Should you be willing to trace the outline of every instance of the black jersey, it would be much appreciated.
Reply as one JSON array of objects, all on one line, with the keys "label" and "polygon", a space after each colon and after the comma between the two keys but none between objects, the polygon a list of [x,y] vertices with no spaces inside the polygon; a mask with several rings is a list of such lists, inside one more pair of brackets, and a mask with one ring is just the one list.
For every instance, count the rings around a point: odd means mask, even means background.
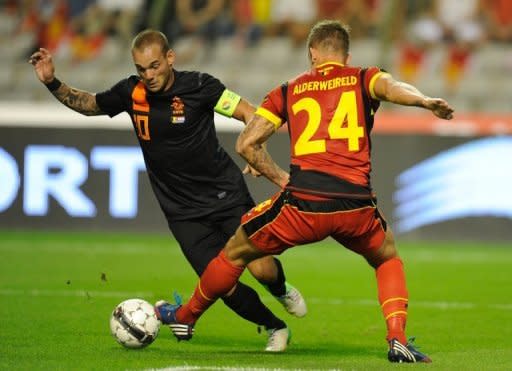
[{"label": "black jersey", "polygon": [[100,109],[112,117],[126,110],[130,116],[141,147],[152,188],[168,220],[173,221],[184,220],[206,216],[214,212],[252,202],[241,171],[231,158],[219,144],[214,125],[214,107],[226,88],[219,80],[206,73],[178,71],[174,71],[174,82],[168,91],[155,93],[148,91],[136,76],[123,79],[110,89],[96,95],[96,101]]}]

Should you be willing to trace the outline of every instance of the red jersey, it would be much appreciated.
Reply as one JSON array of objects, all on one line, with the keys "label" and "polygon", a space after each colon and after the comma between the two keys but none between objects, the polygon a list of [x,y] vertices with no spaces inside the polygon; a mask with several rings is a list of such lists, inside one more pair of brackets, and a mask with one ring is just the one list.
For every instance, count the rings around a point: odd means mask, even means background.
[{"label": "red jersey", "polygon": [[[290,136],[291,164],[291,185],[322,191],[323,180],[316,178],[311,181],[294,183],[294,172],[322,173],[335,182],[351,185],[370,190],[371,154],[370,134],[373,124],[373,117],[380,104],[373,91],[374,83],[383,72],[377,67],[367,68],[346,66],[332,61],[318,66],[270,92],[256,112],[278,126],[287,121]],[[351,189],[342,186],[344,193],[361,193]],[[334,194],[340,189],[339,185],[331,187]],[[328,192],[316,192],[327,194]]]}]

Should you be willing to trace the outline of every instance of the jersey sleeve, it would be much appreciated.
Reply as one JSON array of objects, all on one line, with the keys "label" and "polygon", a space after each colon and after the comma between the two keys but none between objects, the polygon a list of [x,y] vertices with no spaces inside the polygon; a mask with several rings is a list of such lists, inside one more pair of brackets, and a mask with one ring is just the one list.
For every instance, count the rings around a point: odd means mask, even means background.
[{"label": "jersey sleeve", "polygon": [[285,110],[283,93],[281,87],[277,87],[267,94],[260,106],[257,109],[255,113],[263,117],[274,124],[275,128],[278,129],[283,123],[285,119],[284,114]]},{"label": "jersey sleeve", "polygon": [[118,114],[127,110],[128,99],[127,98],[129,94],[129,79],[123,79],[109,89],[105,91],[96,94],[96,102],[100,109],[111,117],[115,116]]},{"label": "jersey sleeve", "polygon": [[364,87],[369,94],[370,97],[374,100],[379,100],[375,94],[374,89],[375,83],[379,77],[380,77],[384,75],[389,75],[389,73],[377,67],[369,67],[365,75]]},{"label": "jersey sleeve", "polygon": [[200,88],[200,99],[202,103],[209,109],[214,109],[226,88],[218,79],[206,73],[201,73],[199,77]]}]

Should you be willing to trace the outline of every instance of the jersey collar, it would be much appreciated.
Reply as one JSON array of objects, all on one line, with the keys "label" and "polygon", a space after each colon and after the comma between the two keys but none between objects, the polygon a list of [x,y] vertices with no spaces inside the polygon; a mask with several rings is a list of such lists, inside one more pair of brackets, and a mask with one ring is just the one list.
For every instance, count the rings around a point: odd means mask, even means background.
[{"label": "jersey collar", "polygon": [[332,61],[327,62],[320,64],[322,65],[315,66],[315,69],[319,69],[324,67],[328,65],[335,65],[337,66],[344,67],[345,65],[341,63]]}]

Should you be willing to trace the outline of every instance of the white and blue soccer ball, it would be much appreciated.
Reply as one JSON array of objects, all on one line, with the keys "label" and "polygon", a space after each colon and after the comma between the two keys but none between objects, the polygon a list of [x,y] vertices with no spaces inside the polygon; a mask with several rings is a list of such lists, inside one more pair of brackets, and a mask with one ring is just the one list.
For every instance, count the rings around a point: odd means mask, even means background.
[{"label": "white and blue soccer ball", "polygon": [[110,326],[111,332],[118,343],[128,348],[142,348],[147,346],[153,342],[158,335],[161,323],[156,316],[153,305],[142,299],[137,298],[126,300],[117,305],[113,311],[110,318]]}]

